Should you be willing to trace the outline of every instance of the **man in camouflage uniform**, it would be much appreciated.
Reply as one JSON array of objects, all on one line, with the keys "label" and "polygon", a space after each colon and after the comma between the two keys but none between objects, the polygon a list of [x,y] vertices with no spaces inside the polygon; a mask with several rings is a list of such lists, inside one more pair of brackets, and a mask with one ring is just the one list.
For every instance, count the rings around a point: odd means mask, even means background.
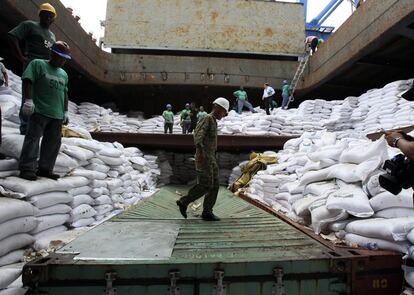
[{"label": "man in camouflage uniform", "polygon": [[195,163],[197,174],[197,184],[190,189],[187,195],[177,201],[180,211],[184,218],[187,218],[187,208],[190,203],[205,195],[203,207],[202,219],[208,221],[217,221],[221,220],[217,216],[213,214],[213,208],[216,201],[219,189],[219,169],[216,161],[217,139],[217,121],[224,117],[227,113],[229,108],[229,103],[227,99],[220,97],[213,102],[213,111],[200,121],[197,126],[194,133],[194,141],[196,148]]}]

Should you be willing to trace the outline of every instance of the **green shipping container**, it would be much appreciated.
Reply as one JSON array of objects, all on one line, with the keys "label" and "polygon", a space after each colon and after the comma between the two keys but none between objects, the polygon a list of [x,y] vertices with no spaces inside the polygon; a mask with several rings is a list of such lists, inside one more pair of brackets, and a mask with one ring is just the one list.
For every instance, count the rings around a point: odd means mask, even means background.
[{"label": "green shipping container", "polygon": [[162,188],[159,192],[115,218],[96,227],[51,255],[28,263],[23,270],[23,283],[31,288],[31,294],[85,295],[103,294],[180,295],[245,295],[262,294],[283,295],[380,294],[397,295],[401,289],[402,280],[400,255],[389,253],[330,247],[271,214],[222,189],[215,208],[215,213],[223,219],[219,222],[205,222],[199,219],[202,203],[196,203],[189,208],[189,219],[183,219],[179,213],[175,201],[186,191],[186,187],[169,186]]}]

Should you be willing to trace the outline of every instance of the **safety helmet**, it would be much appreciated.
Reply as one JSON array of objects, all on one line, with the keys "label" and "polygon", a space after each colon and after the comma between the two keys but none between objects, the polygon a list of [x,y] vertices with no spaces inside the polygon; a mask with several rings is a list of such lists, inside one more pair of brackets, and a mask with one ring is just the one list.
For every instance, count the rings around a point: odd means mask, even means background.
[{"label": "safety helmet", "polygon": [[167,109],[172,108],[172,105],[171,104],[167,104],[166,107]]},{"label": "safety helmet", "polygon": [[287,80],[283,80],[283,84],[288,84],[288,81]]},{"label": "safety helmet", "polygon": [[1,57],[0,56],[0,61],[3,61],[5,59]]},{"label": "safety helmet", "polygon": [[43,11],[47,11],[53,13],[55,18],[56,18],[57,14],[55,8],[49,3],[44,3],[39,6],[39,14]]},{"label": "safety helmet", "polygon": [[227,112],[229,111],[229,102],[226,98],[220,97],[215,100],[214,100],[213,104],[219,105],[221,107]]},{"label": "safety helmet", "polygon": [[66,42],[62,41],[57,41],[52,45],[51,50],[51,51],[64,58],[70,60],[71,58],[70,48]]},{"label": "safety helmet", "polygon": [[190,107],[190,103],[186,103],[185,106],[186,107]]}]

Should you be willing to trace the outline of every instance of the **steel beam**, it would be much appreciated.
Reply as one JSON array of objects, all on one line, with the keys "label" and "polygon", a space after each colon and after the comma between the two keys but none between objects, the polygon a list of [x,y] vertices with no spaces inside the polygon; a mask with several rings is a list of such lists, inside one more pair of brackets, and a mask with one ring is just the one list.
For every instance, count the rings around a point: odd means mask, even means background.
[{"label": "steel beam", "polygon": [[[124,145],[129,146],[136,146],[145,149],[156,149],[179,150],[191,151],[195,150],[193,139],[193,135],[169,134],[155,134],[133,133],[115,133],[96,132],[91,133],[93,138],[100,141],[111,142],[119,142]],[[288,140],[297,137],[287,136],[241,136],[219,135],[218,138],[218,151],[232,151],[236,152],[245,151],[249,152],[252,151],[277,150],[283,148],[283,146]]]}]

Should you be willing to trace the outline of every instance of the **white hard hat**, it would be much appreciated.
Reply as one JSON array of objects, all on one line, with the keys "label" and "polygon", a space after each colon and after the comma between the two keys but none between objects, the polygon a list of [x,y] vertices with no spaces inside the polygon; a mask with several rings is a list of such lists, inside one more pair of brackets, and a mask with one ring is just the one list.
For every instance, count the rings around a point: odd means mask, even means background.
[{"label": "white hard hat", "polygon": [[218,105],[222,107],[227,113],[229,110],[229,102],[226,98],[220,97],[218,98],[212,103]]},{"label": "white hard hat", "polygon": [[3,61],[5,59],[1,57],[0,56],[0,61]]}]

